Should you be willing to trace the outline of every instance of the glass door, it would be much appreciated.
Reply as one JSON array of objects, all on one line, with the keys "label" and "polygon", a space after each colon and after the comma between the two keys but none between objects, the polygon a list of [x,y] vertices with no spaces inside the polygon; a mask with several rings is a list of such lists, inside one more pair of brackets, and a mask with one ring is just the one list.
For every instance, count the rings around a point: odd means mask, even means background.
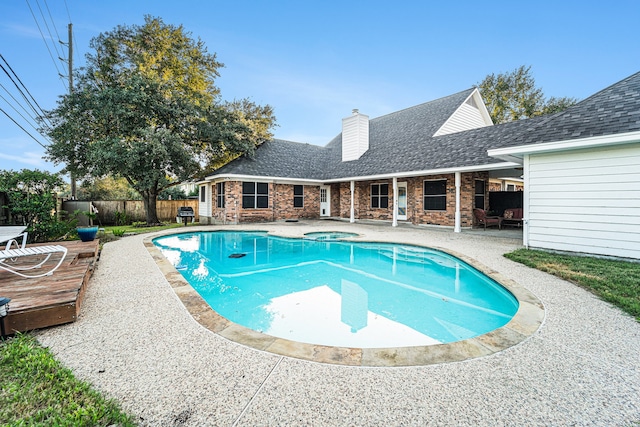
[{"label": "glass door", "polygon": [[398,217],[397,215],[398,220],[407,220],[407,186],[406,182],[402,183],[398,183]]}]

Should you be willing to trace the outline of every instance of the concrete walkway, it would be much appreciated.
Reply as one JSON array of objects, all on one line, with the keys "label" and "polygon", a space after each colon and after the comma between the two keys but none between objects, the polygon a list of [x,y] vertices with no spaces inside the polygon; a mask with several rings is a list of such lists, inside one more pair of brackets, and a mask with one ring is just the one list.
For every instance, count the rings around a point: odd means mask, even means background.
[{"label": "concrete walkway", "polygon": [[144,425],[224,425],[315,425],[319,426],[372,425],[564,425],[637,425],[640,421],[640,324],[587,292],[567,282],[507,260],[502,254],[521,246],[517,239],[490,236],[481,232],[455,234],[447,230],[319,221],[201,228],[205,230],[223,229],[266,230],[282,235],[296,236],[313,231],[352,231],[372,240],[385,240],[447,248],[473,258],[529,289],[545,304],[546,316],[543,326],[528,340],[491,356],[454,363],[405,368],[366,368],[320,364],[264,352],[229,341],[199,325],[187,311],[142,243],[145,236],[132,236],[106,244],[88,290],[80,319],[75,323],[39,332],[38,339],[81,378],[93,383],[99,390],[116,399]]}]

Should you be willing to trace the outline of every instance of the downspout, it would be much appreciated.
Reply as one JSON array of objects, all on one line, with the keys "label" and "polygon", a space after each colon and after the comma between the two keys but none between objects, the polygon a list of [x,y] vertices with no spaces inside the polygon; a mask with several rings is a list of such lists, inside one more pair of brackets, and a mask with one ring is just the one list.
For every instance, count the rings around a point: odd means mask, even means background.
[{"label": "downspout", "polygon": [[461,172],[455,172],[455,206],[454,233],[461,233],[461,224],[460,199],[461,177]]},{"label": "downspout", "polygon": [[350,185],[350,223],[354,223],[355,222],[354,213],[354,200],[355,182],[351,180]]},{"label": "downspout", "polygon": [[393,198],[392,225],[393,227],[397,227],[398,223],[398,188],[397,177],[393,177]]}]

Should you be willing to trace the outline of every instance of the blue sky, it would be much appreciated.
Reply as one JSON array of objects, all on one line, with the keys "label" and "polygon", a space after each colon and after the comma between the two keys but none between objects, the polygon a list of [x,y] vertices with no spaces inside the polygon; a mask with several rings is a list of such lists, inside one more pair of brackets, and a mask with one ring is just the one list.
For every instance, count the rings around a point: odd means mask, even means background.
[{"label": "blue sky", "polygon": [[[74,65],[81,66],[91,38],[118,25],[142,24],[144,14],[160,17],[167,23],[184,26],[194,37],[200,37],[225,65],[217,82],[223,99],[248,98],[274,107],[279,126],[273,130],[276,138],[323,145],[340,132],[341,122],[355,107],[372,118],[464,90],[480,82],[487,74],[511,71],[521,65],[532,66],[532,75],[547,96],[584,98],[640,70],[640,37],[637,30],[640,0],[583,1],[491,2],[465,1],[440,2],[430,1],[244,1],[82,0],[17,0],[0,2],[0,52],[42,108],[51,109],[68,87],[58,73],[66,74],[66,64],[58,60],[51,43],[49,52],[32,14],[32,10],[45,37],[66,40],[69,17],[74,28]],[[37,169],[55,171],[61,168],[43,160],[44,149],[0,112],[0,169]],[[43,144],[48,142],[29,125],[34,121],[11,99],[12,95],[25,105],[10,79],[0,70],[0,106]],[[66,47],[58,43],[58,51],[66,53]],[[23,119],[12,106],[28,119]]]}]

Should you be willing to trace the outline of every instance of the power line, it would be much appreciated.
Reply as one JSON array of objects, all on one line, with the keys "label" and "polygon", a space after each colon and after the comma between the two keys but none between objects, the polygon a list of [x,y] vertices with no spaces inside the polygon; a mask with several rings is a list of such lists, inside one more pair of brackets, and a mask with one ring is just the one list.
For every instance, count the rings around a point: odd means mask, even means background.
[{"label": "power line", "polygon": [[[32,113],[30,113],[6,88],[0,82],[0,88],[4,89],[5,92],[14,100],[17,105],[21,107],[24,112],[28,115],[31,120],[36,121],[38,120],[30,114]],[[17,112],[23,117],[23,119],[27,120],[10,102],[0,95],[1,98]]]},{"label": "power line", "polygon": [[[38,0],[35,0],[37,6],[39,10],[44,24],[47,31],[49,35],[49,39],[51,40],[57,55],[59,59],[64,61],[63,57],[62,59],[63,54],[60,53],[58,49],[58,44],[54,42],[54,38],[52,34],[47,20],[43,12]],[[59,40],[59,36],[57,39]]]},{"label": "power line", "polygon": [[51,13],[46,0],[43,0],[44,3],[46,8],[53,27],[56,34],[57,40],[60,41],[60,36],[58,32],[57,27]]},{"label": "power line", "polygon": [[[69,22],[69,24],[73,22],[70,15],[68,6],[66,0],[64,0],[65,7],[67,14]],[[77,40],[75,36],[75,32],[73,32],[72,34],[74,46],[78,46],[78,44]],[[80,55],[77,49],[74,53],[75,53],[76,57],[76,62],[80,63]]]},{"label": "power line", "polygon": [[[37,132],[40,133],[40,132],[33,123],[30,122],[25,116],[20,113],[15,106],[11,104],[8,100],[1,95],[0,94],[0,99],[4,100],[23,120]],[[28,117],[32,120],[35,121],[36,119],[30,116]],[[23,109],[25,108],[21,106]],[[29,115],[28,112],[27,115]]]},{"label": "power line", "polygon": [[44,110],[43,110],[30,92],[2,54],[0,54],[0,59],[4,62],[20,84],[22,86],[38,108],[39,112],[33,107],[20,88],[9,74],[4,68],[0,63],[0,67],[7,75],[12,81],[16,87],[33,110],[38,116],[44,115]]},{"label": "power line", "polygon": [[33,17],[39,31],[51,58],[57,71],[58,75],[62,76],[62,74],[59,69],[56,61],[53,55],[40,26],[36,17],[29,3],[29,0],[25,0]]},{"label": "power line", "polygon": [[46,149],[47,147],[34,137],[25,129],[8,114],[0,107],[0,112],[4,113],[8,118],[12,121],[29,136],[37,143],[41,146]]}]

